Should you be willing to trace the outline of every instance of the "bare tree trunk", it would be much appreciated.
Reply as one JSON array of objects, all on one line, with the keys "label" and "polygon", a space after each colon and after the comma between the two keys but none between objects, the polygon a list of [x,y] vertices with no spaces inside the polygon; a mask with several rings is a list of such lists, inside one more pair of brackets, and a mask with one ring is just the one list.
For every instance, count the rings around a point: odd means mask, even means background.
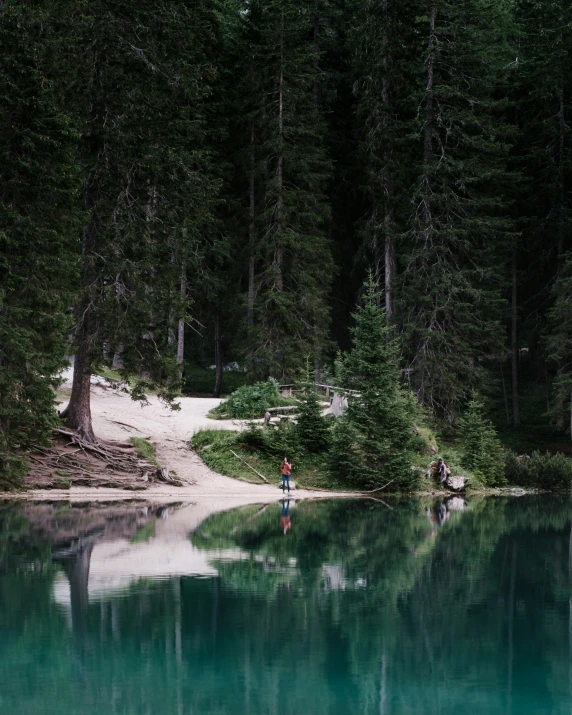
[{"label": "bare tree trunk", "polygon": [[[95,338],[95,329],[92,298],[89,291],[94,281],[92,263],[92,255],[96,245],[97,229],[95,216],[93,214],[84,233],[83,244],[83,268],[82,285],[84,292],[77,310],[76,341],[76,351],[74,362],[72,389],[69,402],[62,414],[68,427],[75,430],[82,439],[92,443],[96,441],[95,435],[93,431],[90,404],[90,381],[92,369],[92,351]],[[90,209],[94,210],[97,186],[93,185],[87,191],[87,204]]]},{"label": "bare tree trunk", "polygon": [[[428,167],[431,161],[434,126],[434,71],[436,55],[436,29],[437,7],[436,2],[432,2],[430,16],[427,64],[427,76],[425,110],[424,145],[424,154],[423,159],[424,165],[422,181],[425,188],[425,197],[422,204],[421,215],[423,226],[422,234],[425,245],[429,245],[432,241],[432,216],[428,198],[431,192],[429,183]],[[427,349],[428,338],[424,338],[418,349],[418,355],[420,359],[420,383],[417,393],[418,400],[421,404],[425,404],[425,353]]]},{"label": "bare tree trunk", "polygon": [[559,221],[558,228],[558,239],[557,248],[558,256],[561,256],[564,251],[564,222],[563,218],[566,195],[564,181],[564,173],[565,169],[564,165],[565,151],[566,122],[565,115],[565,106],[563,84],[563,77],[561,76],[560,81],[561,83],[559,95],[559,109],[558,113],[559,127],[559,154],[558,163],[559,169],[558,174],[559,196],[560,204],[558,214]]},{"label": "bare tree trunk", "polygon": [[220,312],[218,303],[218,299],[215,314],[215,386],[213,396],[218,398],[220,395],[222,386],[223,368],[223,362],[221,342],[220,323]]},{"label": "bare tree trunk", "polygon": [[502,384],[504,401],[505,405],[505,409],[507,425],[510,426],[511,422],[510,418],[509,405],[507,395],[503,367],[501,362],[500,364],[501,380]]},{"label": "bare tree trunk", "polygon": [[250,130],[250,172],[249,195],[249,243],[250,251],[248,281],[247,318],[247,330],[249,337],[252,333],[254,320],[255,285],[254,286],[255,272],[255,261],[254,257],[255,239],[255,156],[254,143],[255,137],[254,120],[252,120]]},{"label": "bare tree trunk", "polygon": [[[384,150],[384,189],[385,193],[384,208],[384,280],[386,321],[389,326],[394,310],[392,295],[392,286],[394,281],[396,268],[393,238],[394,228],[394,184],[391,166],[391,149],[388,142]],[[389,46],[389,23],[388,0],[382,0],[382,42],[383,64],[382,95],[382,101],[385,106],[386,116],[390,115],[391,105],[390,67]]]},{"label": "bare tree trunk", "polygon": [[283,168],[284,164],[283,147],[283,133],[284,121],[283,117],[284,101],[284,77],[283,73],[284,53],[284,34],[283,13],[281,19],[280,52],[279,103],[279,151],[277,169],[278,197],[276,211],[276,233],[277,239],[276,256],[275,261],[278,274],[277,277],[277,288],[279,292],[283,292],[283,264],[284,256],[283,233]]},{"label": "bare tree trunk", "polygon": [[512,373],[511,377],[512,383],[513,426],[518,427],[520,424],[519,406],[518,383],[518,364],[519,354],[517,322],[518,318],[517,289],[517,246],[514,247],[512,261],[512,285],[511,308],[511,363]]},{"label": "bare tree trunk", "polygon": [[[180,318],[178,328],[177,357],[177,364],[182,366],[184,359],[185,335],[185,320]],[[187,287],[186,280],[186,268],[184,265],[182,269],[180,288],[181,297],[184,303],[186,296]]]}]

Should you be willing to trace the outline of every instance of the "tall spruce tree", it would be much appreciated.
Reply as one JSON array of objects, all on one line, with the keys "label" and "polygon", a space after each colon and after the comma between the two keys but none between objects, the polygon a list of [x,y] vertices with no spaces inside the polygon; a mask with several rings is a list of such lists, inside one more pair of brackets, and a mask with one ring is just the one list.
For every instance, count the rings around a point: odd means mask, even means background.
[{"label": "tall spruce tree", "polygon": [[391,321],[395,311],[395,287],[399,246],[395,245],[399,233],[403,231],[403,220],[407,213],[408,190],[412,180],[411,173],[415,145],[410,138],[410,127],[414,121],[417,108],[411,98],[415,91],[415,60],[423,51],[415,20],[419,10],[414,1],[398,2],[394,0],[361,0],[355,4],[353,29],[351,35],[353,74],[355,78],[354,91],[357,96],[356,122],[367,210],[364,233],[373,264],[375,280],[384,285],[384,298],[387,321]]},{"label": "tall spruce tree", "polygon": [[[76,347],[72,395],[65,414],[68,424],[87,440],[94,440],[90,411],[90,374],[107,356],[120,355],[122,374],[142,376],[164,388],[167,398],[176,389],[179,375],[173,336],[187,309],[180,289],[181,271],[209,226],[214,188],[210,175],[202,103],[209,90],[212,67],[205,55],[205,45],[213,40],[213,6],[200,0],[189,0],[174,7],[169,3],[140,4],[133,0],[80,2],[74,6],[75,19],[81,35],[78,79],[72,91],[83,98],[83,163],[85,177],[85,203],[89,218],[83,235],[82,295],[77,307]],[[143,385],[138,382],[131,394],[141,396]]]},{"label": "tall spruce tree", "polygon": [[55,22],[51,11],[63,12],[61,5],[50,3],[25,3],[14,0],[0,5],[0,215],[0,487],[16,485],[26,463],[13,454],[20,454],[34,442],[45,442],[56,417],[54,404],[57,376],[63,366],[71,323],[70,307],[73,303],[79,251],[79,231],[82,215],[79,199],[80,179],[75,161],[79,137],[62,100],[59,52],[67,39]]},{"label": "tall spruce tree", "polygon": [[365,288],[363,304],[359,306],[354,316],[356,325],[351,329],[353,346],[341,363],[341,376],[345,387],[358,392],[349,398],[347,411],[335,422],[330,459],[331,472],[341,481],[356,487],[373,488],[392,482],[392,491],[406,491],[415,487],[416,475],[411,466],[413,431],[416,408],[414,398],[402,387],[397,344],[386,324],[384,310],[378,306],[378,288],[371,276]]},{"label": "tall spruce tree", "polygon": [[572,437],[572,253],[566,253],[562,260],[562,265],[557,278],[552,287],[553,304],[548,311],[548,327],[546,339],[547,360],[556,373],[553,386],[555,400],[552,411],[562,426],[568,428]]},{"label": "tall spruce tree", "polygon": [[291,377],[307,355],[316,356],[324,344],[328,327],[328,309],[326,301],[333,268],[327,233],[328,209],[326,191],[330,168],[324,141],[324,124],[320,102],[316,96],[319,50],[312,36],[314,3],[289,0],[255,0],[245,10],[249,35],[248,82],[250,111],[248,115],[249,217],[248,241],[249,253],[247,362],[253,375],[264,376],[271,374],[280,378]]},{"label": "tall spruce tree", "polygon": [[503,67],[509,59],[502,5],[491,0],[479,0],[469,3],[445,0],[430,3],[426,17],[421,17],[427,40],[421,91],[418,96],[420,111],[419,137],[421,154],[417,181],[413,188],[413,213],[403,240],[406,247],[401,256],[403,272],[400,284],[400,314],[406,350],[418,399],[448,421],[455,419],[459,406],[473,386],[483,380],[482,359],[500,353],[503,348],[501,282],[513,230],[508,217],[507,188],[510,178],[507,168],[510,129],[502,114]]},{"label": "tall spruce tree", "polygon": [[522,125],[522,134],[516,158],[526,179],[519,206],[522,235],[521,247],[523,274],[520,282],[526,299],[523,314],[530,317],[523,327],[532,338],[532,344],[539,342],[536,336],[546,328],[545,352],[540,355],[547,358],[548,369],[544,368],[545,376],[556,376],[553,411],[559,426],[568,428],[570,364],[565,339],[570,323],[566,313],[567,296],[569,292],[570,258],[566,254],[572,247],[572,7],[569,3],[558,0],[547,5],[533,0],[521,0],[516,7],[522,37],[519,58],[519,118]]}]

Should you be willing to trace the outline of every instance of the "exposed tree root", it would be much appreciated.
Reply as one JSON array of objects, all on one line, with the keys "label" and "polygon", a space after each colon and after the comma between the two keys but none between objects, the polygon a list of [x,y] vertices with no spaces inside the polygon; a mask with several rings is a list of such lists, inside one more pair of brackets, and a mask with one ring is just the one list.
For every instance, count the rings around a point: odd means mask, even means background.
[{"label": "exposed tree root", "polygon": [[54,432],[54,443],[51,447],[38,446],[28,457],[32,465],[31,472],[25,483],[28,488],[68,488],[72,486],[111,487],[135,490],[144,490],[152,483],[158,481],[178,486],[182,484],[179,480],[169,475],[168,471],[139,458],[133,445],[125,442],[111,442],[86,440],[72,430],[58,427]]}]

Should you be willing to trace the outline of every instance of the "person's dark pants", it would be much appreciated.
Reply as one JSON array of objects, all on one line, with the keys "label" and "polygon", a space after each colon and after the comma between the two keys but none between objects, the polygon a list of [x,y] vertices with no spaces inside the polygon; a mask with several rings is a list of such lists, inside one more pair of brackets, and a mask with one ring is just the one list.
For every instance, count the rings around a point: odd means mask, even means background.
[{"label": "person's dark pants", "polygon": [[284,492],[286,485],[288,489],[288,492],[290,492],[290,475],[286,475],[282,474],[282,489]]}]

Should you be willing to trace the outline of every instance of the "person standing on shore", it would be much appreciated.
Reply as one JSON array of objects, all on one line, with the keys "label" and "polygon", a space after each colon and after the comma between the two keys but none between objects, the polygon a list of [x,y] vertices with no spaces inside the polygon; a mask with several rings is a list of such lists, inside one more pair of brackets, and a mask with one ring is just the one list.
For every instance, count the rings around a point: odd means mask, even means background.
[{"label": "person standing on shore", "polygon": [[290,478],[292,469],[292,465],[289,463],[287,455],[285,456],[281,465],[282,485],[282,491],[284,492],[286,485],[288,490],[288,493],[290,493]]}]

